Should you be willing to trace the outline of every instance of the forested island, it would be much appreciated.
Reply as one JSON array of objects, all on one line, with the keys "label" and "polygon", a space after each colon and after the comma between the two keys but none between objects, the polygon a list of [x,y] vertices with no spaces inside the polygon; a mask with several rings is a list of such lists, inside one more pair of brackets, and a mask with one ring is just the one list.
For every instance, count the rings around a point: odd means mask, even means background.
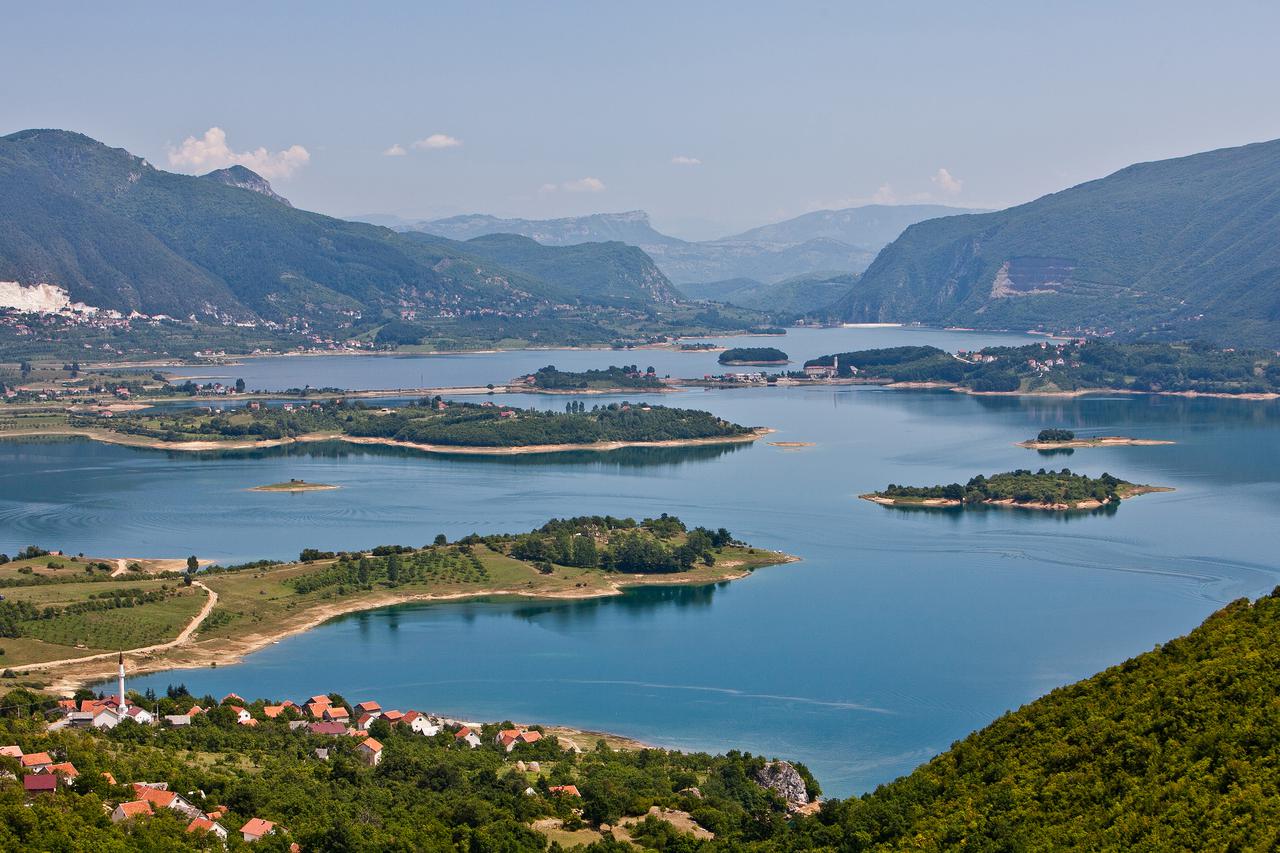
[{"label": "forested island", "polygon": [[721,352],[718,358],[718,363],[726,365],[779,365],[788,363],[789,359],[788,354],[774,347],[758,347],[756,348],[731,348]]},{"label": "forested island", "polygon": [[[692,527],[676,517],[664,514],[641,520],[606,515],[553,520],[535,530],[517,534],[470,535],[450,543],[442,534],[424,545],[381,545],[370,549],[336,552],[305,548],[294,562],[264,560],[232,566],[201,566],[198,560],[133,562],[64,555],[34,546],[11,559],[0,554],[0,670],[30,668],[61,660],[74,672],[77,660],[121,649],[151,649],[148,667],[228,660],[338,614],[406,601],[498,595],[581,599],[616,594],[625,587],[648,584],[705,584],[739,578],[759,567],[792,561],[790,556],[744,544],[723,528]],[[186,630],[190,641],[174,641]]]},{"label": "forested island", "polygon": [[426,451],[487,453],[542,452],[585,449],[608,450],[631,446],[668,446],[753,441],[769,431],[729,422],[705,411],[624,402],[588,407],[580,401],[571,401],[563,413],[496,405],[452,402],[437,397],[394,408],[370,406],[358,400],[334,399],[301,405],[268,406],[255,403],[236,409],[189,408],[161,411],[128,412],[108,417],[89,415],[53,415],[34,430],[9,430],[4,436],[73,434],[110,442],[184,450],[239,449],[274,446],[299,441],[339,440],[354,443],[393,445]]},{"label": "forested island", "polygon": [[1035,439],[1019,442],[1018,446],[1039,450],[1049,450],[1125,446],[1148,446],[1169,445],[1175,442],[1164,440],[1144,439],[1120,436],[1077,437],[1073,430],[1059,428],[1047,428],[1040,431]]},{"label": "forested island", "polygon": [[663,386],[652,366],[642,371],[638,365],[622,366],[610,366],[605,369],[596,369],[575,372],[559,370],[551,364],[516,381],[538,389],[561,391],[582,391],[586,390],[603,391],[626,390],[662,390]]},{"label": "forested island", "polygon": [[[621,853],[634,843],[672,853],[929,850],[1171,850],[1266,849],[1274,843],[1280,803],[1280,750],[1272,738],[1275,696],[1280,695],[1280,590],[1253,602],[1235,600],[1187,635],[1005,714],[908,774],[865,795],[807,806],[785,801],[767,782],[788,774],[784,765],[735,751],[722,756],[651,749],[620,749],[580,740],[581,754],[551,727],[531,726],[538,734],[508,751],[497,741],[510,722],[480,727],[474,749],[462,742],[460,723],[444,721],[433,735],[416,734],[410,726],[376,719],[368,730],[386,756],[372,768],[360,753],[360,739],[295,730],[306,709],[282,700],[198,697],[177,682],[161,695],[131,693],[130,701],[166,715],[201,707],[188,726],[145,726],[128,719],[110,731],[47,728],[59,716],[58,697],[33,680],[0,698],[0,743],[65,764],[51,793],[24,793],[24,779],[41,775],[7,752],[0,760],[0,847],[17,850],[126,850],[151,853],[221,849],[217,840],[187,830],[189,818],[167,807],[131,820],[112,822],[106,811],[139,795],[128,783],[142,779],[182,793],[235,831],[254,816],[276,825],[253,849],[282,852],[295,842],[304,850],[466,849],[538,853],[587,843],[589,853]],[[821,793],[818,783],[803,765],[794,765],[790,789],[812,801]],[[367,697],[322,696],[343,709]],[[233,705],[244,708],[254,725],[244,725]]]},{"label": "forested island", "polygon": [[1280,358],[1274,351],[1223,349],[1204,344],[1122,343],[1095,340],[1084,342],[1046,342],[1018,347],[993,347],[953,354],[932,346],[906,346],[830,354],[805,362],[805,368],[835,368],[836,377],[905,384],[935,384],[980,393],[1080,393],[1097,390],[1238,396],[1280,394]]},{"label": "forested island", "polygon": [[1096,478],[1074,473],[1064,467],[1060,472],[1042,468],[1035,472],[1023,469],[988,476],[978,475],[963,484],[924,486],[907,486],[891,484],[881,491],[862,495],[863,499],[890,506],[956,507],[990,505],[1049,510],[1092,509],[1117,503],[1124,499],[1156,491],[1170,491],[1165,488],[1134,484],[1105,473]]}]

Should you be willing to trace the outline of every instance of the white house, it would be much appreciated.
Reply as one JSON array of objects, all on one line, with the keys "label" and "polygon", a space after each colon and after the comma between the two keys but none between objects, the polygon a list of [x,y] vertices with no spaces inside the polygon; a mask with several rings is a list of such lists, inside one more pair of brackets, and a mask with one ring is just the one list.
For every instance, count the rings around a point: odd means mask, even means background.
[{"label": "white house", "polygon": [[381,743],[371,737],[367,737],[357,745],[357,751],[366,764],[370,766],[377,766],[382,759],[383,747]]},{"label": "white house", "polygon": [[408,711],[401,719],[401,723],[408,726],[411,731],[421,735],[430,737],[439,733],[442,728],[438,721],[434,721],[426,715],[415,711]]},{"label": "white house", "polygon": [[240,830],[242,837],[245,842],[254,842],[274,832],[276,826],[273,822],[254,817],[249,820]]}]

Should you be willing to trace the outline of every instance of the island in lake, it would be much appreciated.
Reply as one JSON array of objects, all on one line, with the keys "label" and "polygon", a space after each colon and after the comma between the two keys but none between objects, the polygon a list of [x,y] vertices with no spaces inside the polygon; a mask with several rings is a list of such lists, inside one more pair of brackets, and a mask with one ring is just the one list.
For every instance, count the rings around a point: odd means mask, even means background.
[{"label": "island in lake", "polygon": [[386,545],[367,550],[335,552],[305,549],[294,562],[264,560],[240,565],[198,569],[198,560],[141,564],[118,570],[123,561],[70,557],[33,547],[0,565],[0,582],[6,597],[0,604],[0,624],[5,630],[0,667],[18,674],[41,670],[71,689],[100,672],[100,661],[120,650],[146,658],[138,665],[149,670],[227,663],[283,637],[310,629],[337,615],[408,602],[499,596],[575,599],[617,595],[625,588],[644,585],[711,584],[742,578],[757,568],[791,562],[797,558],[737,541],[725,528],[690,527],[673,515],[644,519],[590,516],[553,520],[532,531],[514,534],[471,535],[450,543],[442,534],[424,546]]},{"label": "island in lake", "polygon": [[920,487],[891,484],[882,491],[860,495],[862,499],[889,506],[914,507],[955,507],[1002,506],[1053,511],[1092,509],[1115,504],[1124,499],[1154,492],[1173,491],[1168,488],[1130,483],[1106,473],[1097,478],[1076,474],[1065,468],[1060,471],[1042,469],[1035,472],[1024,469],[989,476],[978,475],[962,485],[958,483]]},{"label": "island in lake", "polygon": [[787,354],[781,350],[773,347],[760,347],[758,348],[737,348],[727,349],[718,355],[718,363],[725,365],[784,365],[790,362]]},{"label": "island in lake", "polygon": [[1175,443],[1167,440],[1144,439],[1118,436],[1078,437],[1073,431],[1066,429],[1051,428],[1041,430],[1035,439],[1016,443],[1021,447],[1038,450],[1048,450],[1124,446],[1149,446],[1170,445]]},{"label": "island in lake", "polygon": [[659,379],[653,366],[643,370],[637,365],[623,366],[610,366],[604,369],[592,369],[584,371],[562,371],[551,365],[512,380],[512,386],[524,386],[532,390],[563,392],[594,392],[603,393],[633,390],[661,391],[669,390]]},{"label": "island in lake", "polygon": [[370,406],[358,400],[337,399],[300,405],[267,406],[254,401],[242,408],[224,411],[210,407],[100,415],[50,415],[35,428],[2,432],[1,437],[75,435],[110,443],[184,451],[259,449],[298,442],[341,441],[356,444],[381,444],[437,453],[506,454],[593,450],[604,451],[630,447],[667,447],[752,442],[772,431],[766,428],[740,426],[705,411],[626,402],[591,406],[574,399],[560,413],[485,403],[457,403],[434,397],[396,408]]},{"label": "island in lake", "polygon": [[336,485],[317,483],[310,483],[300,479],[292,479],[284,482],[254,487],[249,491],[268,492],[286,492],[290,493],[297,492],[334,490],[340,488]]}]

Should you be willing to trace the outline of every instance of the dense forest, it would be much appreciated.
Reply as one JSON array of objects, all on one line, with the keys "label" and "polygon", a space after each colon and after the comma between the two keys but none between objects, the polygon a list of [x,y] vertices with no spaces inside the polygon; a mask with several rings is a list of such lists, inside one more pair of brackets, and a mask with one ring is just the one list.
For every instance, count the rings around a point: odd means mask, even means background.
[{"label": "dense forest", "polygon": [[717,357],[720,364],[759,363],[781,364],[788,362],[788,355],[781,350],[773,347],[758,347],[754,348],[732,348],[724,351]]},{"label": "dense forest", "polygon": [[946,382],[981,392],[1046,391],[1075,391],[1093,389],[1111,389],[1144,392],[1187,392],[1232,394],[1280,392],[1280,360],[1273,351],[1221,349],[1204,344],[1116,343],[1105,340],[1057,344],[1047,343],[1015,347],[994,347],[953,355],[933,346],[908,346],[831,354],[807,361],[806,366],[838,364],[839,375],[899,382]]},{"label": "dense forest", "polygon": [[958,483],[920,487],[891,484],[875,495],[904,501],[921,500],[944,500],[972,504],[1010,500],[1015,504],[1073,505],[1084,502],[1114,503],[1134,489],[1134,485],[1105,473],[1096,478],[1073,473],[1067,468],[1057,471],[1042,468],[1035,472],[1023,469],[987,476],[977,475],[962,485]]},{"label": "dense forest", "polygon": [[[532,823],[551,817],[563,828],[619,826],[626,815],[639,818],[655,805],[678,810],[715,837],[698,839],[662,820],[645,818],[632,826],[631,837],[647,848],[672,853],[912,850],[1266,850],[1280,840],[1280,589],[1254,603],[1235,601],[1180,638],[1006,714],[912,772],[861,797],[826,801],[815,816],[790,815],[782,802],[754,781],[764,759],[734,752],[720,757],[653,750],[626,752],[596,746],[576,755],[551,735],[506,754],[492,744],[498,726],[485,726],[481,747],[466,750],[448,733],[423,738],[375,721],[371,734],[385,744],[386,758],[373,770],[359,764],[351,740],[289,731],[290,709],[272,721],[263,714],[264,702],[244,703],[259,725],[244,727],[211,696],[193,700],[179,684],[160,697],[133,697],[165,713],[197,703],[214,708],[187,728],[148,728],[125,722],[109,733],[44,732],[50,701],[25,688],[0,700],[0,741],[73,762],[80,776],[57,792],[25,798],[18,781],[0,781],[0,848],[18,850],[181,851],[219,849],[215,841],[187,834],[173,814],[113,825],[101,807],[134,796],[120,784],[138,780],[168,783],[174,791],[192,791],[201,807],[227,806],[226,825],[236,829],[252,815],[275,821],[282,833],[258,843],[255,850],[281,850],[295,840],[304,851],[459,850],[463,851],[544,851],[548,840]],[[591,853],[633,850],[614,840],[597,840]],[[580,797],[554,795],[550,785],[575,784]],[[818,793],[811,775],[798,766],[810,795]],[[0,757],[9,773],[21,774],[15,759]],[[316,758],[315,747],[330,748],[328,761]]]},{"label": "dense forest", "polygon": [[731,534],[723,528],[714,531],[701,527],[690,530],[680,519],[665,513],[659,517],[636,522],[632,519],[617,519],[610,516],[577,517],[568,519],[554,519],[534,532],[512,536],[487,537],[484,541],[491,547],[527,561],[632,573],[666,573],[687,571],[699,562],[709,566],[715,563],[714,551],[734,543]]},{"label": "dense forest", "polygon": [[548,390],[576,390],[621,388],[632,389],[658,389],[662,387],[654,368],[650,367],[643,371],[637,365],[621,366],[610,366],[604,369],[593,369],[575,372],[558,370],[555,366],[549,365],[538,370],[532,374],[534,386]]},{"label": "dense forest", "polygon": [[478,447],[513,447],[535,445],[592,444],[598,442],[640,442],[727,437],[749,434],[751,430],[703,411],[621,402],[586,409],[584,405],[562,413],[484,404],[448,402],[435,398],[396,408],[371,408],[357,401],[334,401],[218,412],[194,409],[159,413],[137,413],[108,420],[91,417],[73,418],[73,426],[94,427],[171,442],[205,439],[279,439],[317,433],[332,433],[438,445]]}]

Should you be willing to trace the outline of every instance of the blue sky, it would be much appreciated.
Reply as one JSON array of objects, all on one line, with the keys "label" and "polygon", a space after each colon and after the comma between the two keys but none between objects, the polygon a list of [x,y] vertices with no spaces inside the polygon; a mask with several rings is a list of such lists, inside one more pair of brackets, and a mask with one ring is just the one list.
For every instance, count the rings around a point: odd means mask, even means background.
[{"label": "blue sky", "polygon": [[699,3],[379,3],[365,9],[337,3],[106,4],[71,6],[6,2],[6,70],[0,77],[0,132],[40,126],[75,129],[177,171],[205,171],[232,159],[259,166],[296,205],[340,216],[376,212],[422,217],[474,212],[541,217],[646,208],[660,227],[684,236],[709,237],[812,210],[881,200],[998,207],[1024,201],[1140,161],[1280,137],[1275,90],[1280,78],[1279,3]]}]

